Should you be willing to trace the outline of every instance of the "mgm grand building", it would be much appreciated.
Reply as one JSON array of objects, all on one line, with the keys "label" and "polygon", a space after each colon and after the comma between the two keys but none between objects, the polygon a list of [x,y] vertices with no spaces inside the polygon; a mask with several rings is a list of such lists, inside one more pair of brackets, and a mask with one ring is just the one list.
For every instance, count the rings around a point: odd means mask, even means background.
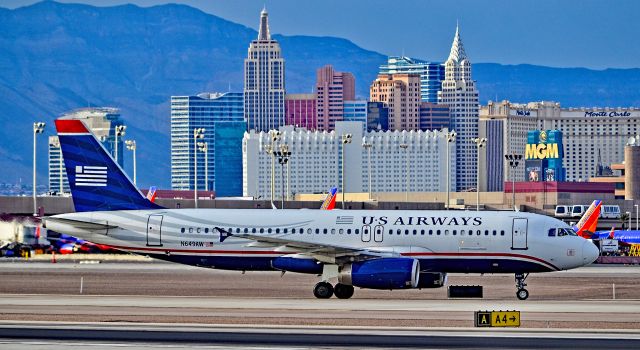
[{"label": "mgm grand building", "polygon": [[527,135],[530,130],[559,130],[562,134],[562,161],[564,168],[564,182],[586,182],[595,177],[619,175],[612,165],[623,163],[625,156],[625,146],[630,138],[640,134],[640,108],[562,108],[560,103],[547,101],[522,104],[506,101],[491,102],[480,108],[480,136],[488,138],[486,159],[482,160],[481,173],[487,174],[486,178],[481,180],[481,190],[490,191],[504,191],[505,181],[529,181],[524,164],[512,169],[503,156],[510,154],[526,155]]}]

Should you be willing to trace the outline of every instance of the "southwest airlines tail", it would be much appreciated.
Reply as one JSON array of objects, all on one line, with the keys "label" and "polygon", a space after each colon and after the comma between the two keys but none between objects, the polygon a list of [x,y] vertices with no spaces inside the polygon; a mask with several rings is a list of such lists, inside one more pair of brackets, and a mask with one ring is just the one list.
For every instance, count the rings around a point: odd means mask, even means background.
[{"label": "southwest airlines tail", "polygon": [[112,158],[103,146],[80,120],[66,119],[59,119],[55,122],[75,209],[78,212],[148,209],[162,209],[159,205],[153,203],[143,196],[120,167]]},{"label": "southwest airlines tail", "polygon": [[594,200],[593,202],[584,214],[578,223],[574,228],[577,234],[582,237],[589,239],[593,234],[596,230],[598,220],[600,213],[602,202],[601,200]]},{"label": "southwest airlines tail", "polygon": [[334,209],[335,205],[337,192],[337,188],[333,186],[329,192],[322,205],[320,209],[323,210],[330,210]]}]

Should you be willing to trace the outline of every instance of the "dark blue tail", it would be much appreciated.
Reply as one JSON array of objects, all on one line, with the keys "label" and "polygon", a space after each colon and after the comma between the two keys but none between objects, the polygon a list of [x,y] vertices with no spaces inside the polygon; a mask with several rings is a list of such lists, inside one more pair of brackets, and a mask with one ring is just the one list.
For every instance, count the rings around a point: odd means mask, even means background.
[{"label": "dark blue tail", "polygon": [[149,201],[133,184],[120,167],[115,162],[102,145],[80,120],[66,119],[59,119],[55,122],[74,204],[76,212],[151,209],[161,209],[163,208]]}]

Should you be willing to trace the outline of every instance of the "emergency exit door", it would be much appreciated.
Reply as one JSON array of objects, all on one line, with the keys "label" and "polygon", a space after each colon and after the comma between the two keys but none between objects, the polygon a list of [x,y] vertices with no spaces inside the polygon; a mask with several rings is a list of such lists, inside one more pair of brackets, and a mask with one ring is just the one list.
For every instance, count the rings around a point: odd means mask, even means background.
[{"label": "emergency exit door", "polygon": [[163,215],[155,214],[149,216],[147,226],[147,246],[162,246],[162,229]]},{"label": "emergency exit door", "polygon": [[527,233],[528,219],[522,218],[513,218],[512,235],[512,245],[511,250],[524,250],[528,249],[527,242]]}]

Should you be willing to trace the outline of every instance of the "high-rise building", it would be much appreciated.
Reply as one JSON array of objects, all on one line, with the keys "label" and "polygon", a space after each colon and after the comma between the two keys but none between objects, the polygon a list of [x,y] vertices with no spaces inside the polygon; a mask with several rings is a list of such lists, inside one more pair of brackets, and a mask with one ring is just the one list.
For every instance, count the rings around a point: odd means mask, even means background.
[{"label": "high-rise building", "polygon": [[[528,132],[534,130],[558,130],[562,132],[562,141],[564,152],[563,166],[566,168],[566,181],[586,181],[597,174],[601,168],[605,168],[624,161],[624,147],[629,138],[640,134],[640,108],[562,108],[559,102],[547,101],[523,103],[514,103],[507,101],[500,102],[490,102],[481,109],[481,120],[501,120],[503,127],[502,138],[503,154],[516,154],[525,155]],[[509,181],[514,178],[518,181],[526,178],[524,163],[514,170],[503,162],[504,181]],[[482,136],[492,140],[488,134]]]},{"label": "high-rise building", "polygon": [[388,109],[383,102],[373,102],[369,101],[367,105],[367,131],[388,131]]},{"label": "high-rise building", "polygon": [[[124,168],[124,157],[125,157],[123,144],[126,137],[118,137],[116,146],[115,128],[119,125],[124,125],[121,119],[119,109],[108,107],[92,107],[90,108],[83,108],[74,110],[63,114],[59,118],[82,120],[84,123],[102,144],[115,160],[117,146],[118,150],[118,164]],[[49,175],[49,191],[62,194],[69,193],[69,185],[67,175],[64,169],[64,160],[61,155],[60,144],[57,136],[51,136],[49,139],[49,161],[48,165]],[[62,192],[60,184],[62,181]]]},{"label": "high-rise building", "polygon": [[383,102],[388,109],[388,126],[389,130],[419,130],[420,82],[420,76],[417,74],[393,74],[391,75],[379,75],[375,81],[371,84],[370,91],[370,100],[374,102]]},{"label": "high-rise building", "polygon": [[[243,142],[243,166],[244,196],[269,198],[273,178],[275,199],[280,199],[284,188],[285,197],[297,193],[321,193],[341,183],[343,169],[346,192],[369,192],[369,169],[371,169],[371,191],[378,192],[446,192],[446,147],[455,148],[455,142],[448,143],[445,135],[446,129],[442,131],[387,131],[363,132],[360,122],[342,122],[336,123],[336,130],[329,132],[311,131],[287,126],[280,128],[280,137],[275,143],[268,133],[246,132]],[[270,156],[265,150],[271,147],[278,149],[283,144],[287,144],[291,155],[286,167],[282,167]],[[343,134],[351,134],[353,142],[346,144],[341,143]],[[452,150],[450,156],[452,179],[455,172],[455,163]],[[342,156],[343,146],[345,166],[342,170]],[[363,142],[372,145],[369,149],[362,146]],[[371,168],[368,163],[370,153]],[[272,178],[272,171],[275,167],[275,173]]]},{"label": "high-rise building", "polygon": [[402,73],[411,74],[420,74],[420,93],[422,102],[437,103],[438,99],[437,94],[442,88],[442,82],[445,77],[445,67],[442,63],[425,61],[402,56],[392,56],[388,58],[387,64],[380,66],[379,74],[385,75]]},{"label": "high-rise building", "polygon": [[319,130],[330,131],[335,129],[335,122],[343,120],[343,104],[345,100],[355,100],[355,78],[351,73],[345,72],[336,72],[331,64],[318,69],[315,89],[317,102],[317,126]]},{"label": "high-rise building", "polygon": [[248,50],[248,55],[244,62],[244,115],[247,122],[247,130],[266,131],[277,128],[285,123],[285,108],[284,101],[285,93],[284,64],[279,43],[271,38],[268,23],[268,13],[264,8],[261,13],[258,38],[250,43]]},{"label": "high-rise building", "polygon": [[442,104],[437,104],[429,102],[422,102],[420,105],[419,115],[420,117],[420,124],[419,128],[424,131],[429,130],[439,130],[445,128],[450,129],[450,109],[448,105]]},{"label": "high-rise building", "polygon": [[456,143],[456,175],[457,191],[464,191],[476,189],[478,159],[476,145],[471,140],[478,137],[479,105],[478,92],[471,76],[471,65],[463,46],[457,26],[449,57],[445,63],[445,79],[442,83],[442,89],[438,94],[438,103],[450,105],[451,129],[456,130],[457,138],[463,141]]},{"label": "high-rise building", "polygon": [[317,130],[316,99],[315,94],[285,94],[285,125],[292,125],[298,127],[303,127],[309,130]]},{"label": "high-rise building", "polygon": [[368,120],[368,114],[367,116],[368,108],[368,101],[364,100],[356,100],[354,101],[344,101],[343,106],[343,121],[349,121],[360,122],[362,125],[364,131],[366,131]]},{"label": "high-rise building", "polygon": [[240,196],[242,192],[242,139],[245,129],[245,121],[243,115],[243,94],[238,92],[226,93],[203,93],[196,96],[171,96],[171,187],[175,190],[194,190],[194,152],[196,148],[194,141],[194,128],[205,128],[204,137],[196,142],[207,142],[207,164],[205,164],[205,154],[198,150],[198,190],[204,190],[206,181],[206,189],[215,191],[217,197],[230,196]]}]

